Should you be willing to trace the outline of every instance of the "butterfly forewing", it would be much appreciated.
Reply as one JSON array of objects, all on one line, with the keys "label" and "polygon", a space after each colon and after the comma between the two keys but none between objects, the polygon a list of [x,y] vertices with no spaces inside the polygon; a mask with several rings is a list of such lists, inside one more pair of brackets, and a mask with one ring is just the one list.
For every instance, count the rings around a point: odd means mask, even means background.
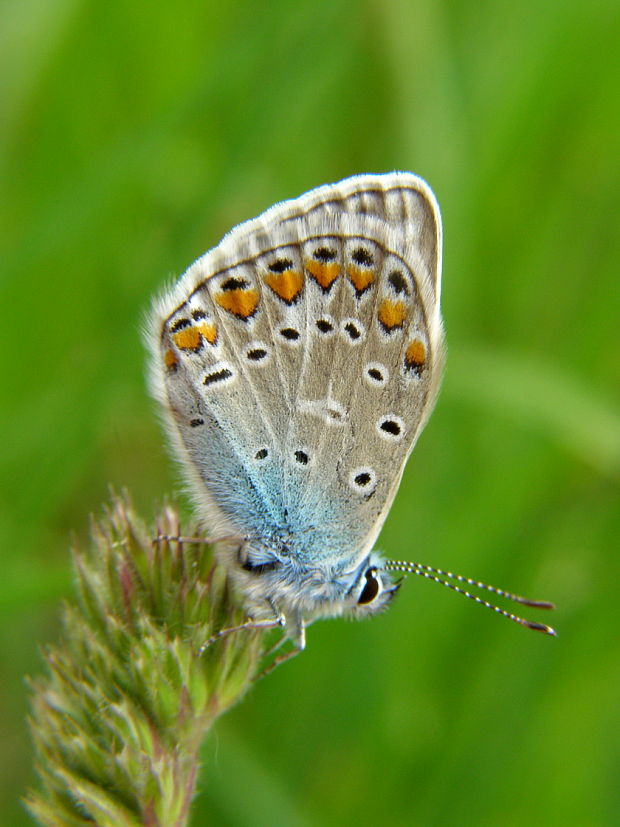
[{"label": "butterfly forewing", "polygon": [[278,205],[254,220],[241,225],[187,271],[177,288],[156,309],[157,363],[154,367],[156,389],[168,410],[176,438],[193,469],[192,479],[203,487],[206,520],[216,520],[238,534],[279,541],[304,566],[334,563],[350,566],[373,543],[395,493],[407,457],[432,406],[440,373],[442,338],[439,313],[440,223],[434,198],[424,183],[411,174],[400,173],[386,176],[359,176]]}]

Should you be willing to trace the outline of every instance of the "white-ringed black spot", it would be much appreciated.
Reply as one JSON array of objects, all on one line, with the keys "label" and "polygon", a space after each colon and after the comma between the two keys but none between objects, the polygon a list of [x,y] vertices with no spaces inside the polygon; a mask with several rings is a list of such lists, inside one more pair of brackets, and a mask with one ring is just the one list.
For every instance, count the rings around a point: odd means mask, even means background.
[{"label": "white-ringed black spot", "polygon": [[208,385],[226,380],[232,378],[232,372],[228,369],[221,369],[221,370],[212,372],[212,373],[206,375],[204,380],[204,384]]},{"label": "white-ringed black spot", "polygon": [[277,274],[285,272],[293,267],[293,263],[291,259],[287,258],[281,258],[275,260],[268,265],[268,269],[272,272]]},{"label": "white-ringed black spot", "polygon": [[316,326],[319,332],[324,336],[328,336],[334,333],[334,325],[333,321],[329,318],[323,317],[316,320]]},{"label": "white-ringed black spot", "polygon": [[298,450],[294,452],[295,461],[298,463],[304,465],[308,465],[310,458],[306,452],[302,450]]},{"label": "white-ringed black spot", "polygon": [[268,449],[266,448],[261,448],[256,452],[255,457],[256,460],[263,460],[267,458],[268,456]]},{"label": "white-ringed black spot", "polygon": [[409,286],[405,277],[401,271],[397,270],[392,270],[388,276],[388,281],[396,294],[404,293],[405,295],[409,295]]},{"label": "white-ringed black spot", "polygon": [[225,363],[218,363],[208,372],[206,374],[203,380],[204,386],[209,386],[219,384],[226,384],[234,379],[234,374],[231,368]]},{"label": "white-ringed black spot", "polygon": [[376,424],[379,435],[383,438],[390,441],[399,441],[405,435],[405,425],[402,418],[394,414],[387,414],[379,419]]},{"label": "white-ringed black spot", "polygon": [[348,318],[343,320],[341,324],[341,331],[343,336],[352,344],[356,344],[362,341],[365,335],[365,329],[360,321],[352,318]]},{"label": "white-ringed black spot", "polygon": [[318,261],[325,263],[333,262],[336,258],[336,252],[334,249],[322,246],[314,250],[313,257]]},{"label": "white-ringed black spot", "polygon": [[377,478],[375,470],[368,466],[362,466],[354,469],[350,472],[348,480],[350,488],[356,493],[368,497],[375,491],[377,483]]},{"label": "white-ringed black spot", "polygon": [[192,311],[192,318],[197,321],[206,318],[206,312],[201,309],[196,309]]},{"label": "white-ringed black spot", "polygon": [[299,331],[294,328],[289,327],[280,329],[279,333],[284,339],[290,342],[295,342],[299,339],[300,335]]},{"label": "white-ringed black spot", "polygon": [[204,420],[201,418],[197,418],[190,420],[190,423],[189,423],[191,427],[198,427],[204,424]]},{"label": "white-ringed black spot", "polygon": [[250,287],[250,283],[246,280],[242,278],[231,277],[221,283],[220,288],[223,291],[230,291],[238,289],[245,289]]},{"label": "white-ringed black spot", "polygon": [[374,264],[374,259],[372,255],[369,250],[361,246],[352,251],[351,258],[358,265],[370,267]]},{"label": "white-ringed black spot", "polygon": [[253,341],[245,348],[245,357],[248,362],[258,365],[262,365],[267,363],[270,353],[270,349],[268,345],[260,341]]},{"label": "white-ringed black spot", "polygon": [[387,383],[389,379],[389,372],[386,366],[378,362],[370,362],[365,365],[364,370],[364,377],[368,384],[373,387],[384,387]]}]

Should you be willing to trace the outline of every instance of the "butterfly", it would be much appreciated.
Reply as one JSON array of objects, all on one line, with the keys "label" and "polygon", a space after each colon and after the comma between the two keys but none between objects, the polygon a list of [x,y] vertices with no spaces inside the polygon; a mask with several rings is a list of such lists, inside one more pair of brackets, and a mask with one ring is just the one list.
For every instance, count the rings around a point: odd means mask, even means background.
[{"label": "butterfly", "polygon": [[529,627],[552,634],[550,627],[518,618],[454,584],[460,581],[530,605],[549,609],[550,603],[530,601],[464,577],[417,563],[386,560],[373,548],[399,486],[405,464],[435,404],[442,372],[444,340],[440,307],[442,232],[439,206],[428,184],[410,172],[357,175],[281,203],[230,231],[217,246],[203,255],[154,303],[149,328],[152,389],[165,414],[167,427],[201,519],[218,542],[218,556],[242,595],[250,625],[282,625],[299,650],[305,646],[305,627],[316,618],[341,615],[366,616],[384,609],[398,590],[394,572],[418,574],[446,585]]}]

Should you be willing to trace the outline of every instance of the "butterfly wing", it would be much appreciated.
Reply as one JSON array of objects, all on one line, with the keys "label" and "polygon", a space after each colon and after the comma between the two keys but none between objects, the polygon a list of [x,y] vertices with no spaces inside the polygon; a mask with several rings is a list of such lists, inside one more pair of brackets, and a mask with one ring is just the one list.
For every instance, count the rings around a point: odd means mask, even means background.
[{"label": "butterfly wing", "polygon": [[151,333],[153,387],[164,407],[175,445],[191,478],[191,487],[212,530],[257,538],[267,548],[284,549],[303,566],[339,565],[350,567],[374,542],[395,494],[407,458],[432,407],[441,373],[442,330],[439,312],[441,229],[437,203],[425,182],[408,173],[357,176],[278,205],[232,231],[218,246],[197,261],[154,309]]}]

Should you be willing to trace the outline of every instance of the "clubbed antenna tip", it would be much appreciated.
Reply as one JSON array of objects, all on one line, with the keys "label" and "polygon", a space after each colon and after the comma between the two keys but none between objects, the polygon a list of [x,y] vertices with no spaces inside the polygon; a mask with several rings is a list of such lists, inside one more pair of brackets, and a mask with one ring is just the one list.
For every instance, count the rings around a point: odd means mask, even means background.
[{"label": "clubbed antenna tip", "polygon": [[452,580],[490,592],[508,600],[530,607],[539,609],[550,610],[554,608],[554,604],[547,601],[531,600],[496,587],[464,576],[423,564],[406,561],[388,560],[383,567],[385,571],[397,571],[407,574],[415,574],[438,583],[515,622],[527,628],[552,636],[557,636],[556,631],[548,625],[528,620],[505,610],[498,606],[456,585]]}]

